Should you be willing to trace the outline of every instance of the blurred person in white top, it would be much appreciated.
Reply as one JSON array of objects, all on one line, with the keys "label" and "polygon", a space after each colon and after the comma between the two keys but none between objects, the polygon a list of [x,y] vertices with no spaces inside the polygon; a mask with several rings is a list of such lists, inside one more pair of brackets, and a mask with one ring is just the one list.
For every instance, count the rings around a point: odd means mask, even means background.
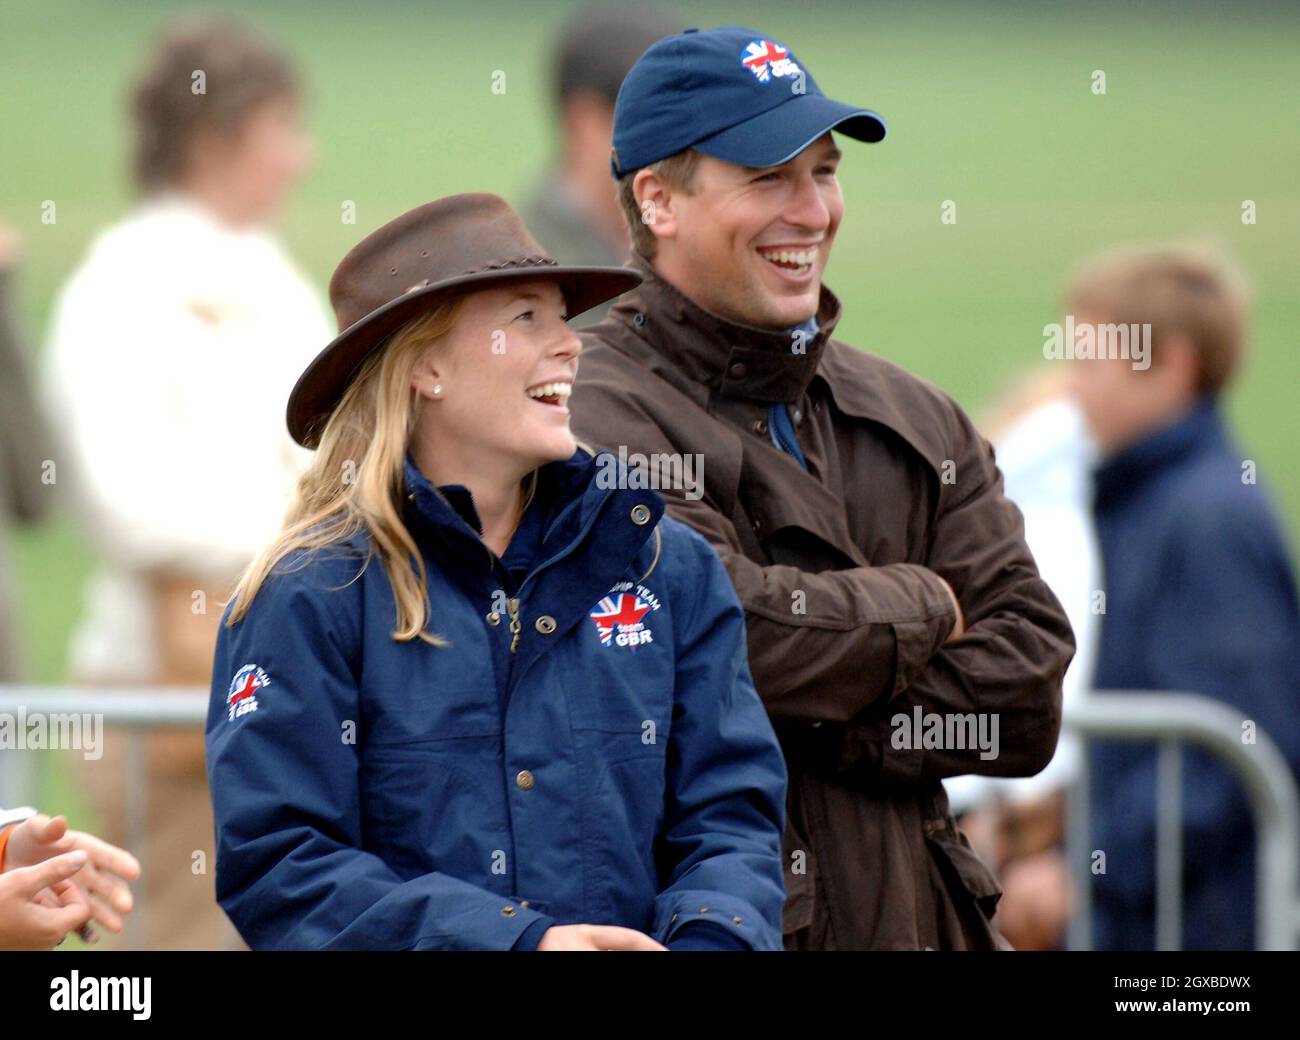
[{"label": "blurred person in white top", "polygon": [[322,298],[304,279],[270,230],[286,194],[310,162],[311,145],[299,123],[298,85],[286,58],[233,22],[184,21],[168,32],[134,89],[135,176],[143,197],[122,221],[102,232],[56,301],[46,374],[54,414],[67,435],[75,504],[104,561],[86,591],[86,617],[73,639],[71,671],[79,680],[205,682],[221,606],[234,578],[277,529],[306,455],[285,433],[284,406],[296,375],[334,335]]},{"label": "blurred person in white top", "polygon": [[[270,230],[290,190],[310,164],[312,147],[300,121],[300,86],[290,60],[264,38],[229,18],[188,17],[165,30],[133,87],[134,175],[141,197],[124,219],[100,234],[56,301],[44,375],[53,417],[67,437],[58,475],[102,559],[86,590],[83,620],[72,641],[70,671],[74,681],[134,685],[207,686],[222,606],[242,570],[278,529],[306,455],[287,435],[283,412],[295,377],[335,335],[323,298],[303,277]],[[211,853],[213,829],[200,729],[154,732],[148,737],[149,803],[141,907],[147,948],[214,948],[238,940],[216,904],[210,871],[195,869],[197,852]],[[123,741],[107,741],[103,762],[87,764],[84,784],[111,835],[126,799]]]},{"label": "blurred person in white top", "polygon": [[[1007,495],[1023,513],[1026,539],[1041,574],[1066,611],[1078,647],[1063,681],[1063,713],[1067,720],[1092,687],[1099,630],[1096,598],[1101,587],[1100,555],[1092,520],[1090,471],[1098,453],[1079,405],[1068,393],[1063,367],[1044,374],[1036,373],[1013,386],[982,425],[995,447]],[[962,828],[984,858],[996,867],[1003,891],[995,924],[1017,949],[1052,949],[1059,941],[1071,911],[1065,862],[1062,853],[1065,790],[1080,775],[1081,742],[1066,728],[1061,734],[1054,757],[1040,773],[1026,778],[1006,779],[972,775],[945,779],[943,783]]]}]

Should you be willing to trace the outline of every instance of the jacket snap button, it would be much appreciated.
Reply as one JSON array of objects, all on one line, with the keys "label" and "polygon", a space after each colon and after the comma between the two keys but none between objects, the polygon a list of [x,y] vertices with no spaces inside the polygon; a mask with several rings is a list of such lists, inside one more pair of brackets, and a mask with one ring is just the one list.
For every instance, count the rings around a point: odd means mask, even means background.
[{"label": "jacket snap button", "polygon": [[742,918],[739,916],[733,916],[732,922],[737,925],[742,925]]},{"label": "jacket snap button", "polygon": [[630,516],[633,522],[639,526],[643,526],[649,521],[651,514],[649,509],[644,504],[638,504],[632,508]]},{"label": "jacket snap button", "polygon": [[554,618],[548,615],[542,615],[537,618],[535,622],[535,626],[538,632],[544,635],[548,635],[552,633],[556,630],[556,623]]},{"label": "jacket snap button", "polygon": [[754,421],[753,427],[756,433],[764,436],[768,431],[768,423],[762,419]]},{"label": "jacket snap button", "polygon": [[503,907],[501,911],[502,916],[509,917],[513,916],[517,912],[513,906],[508,905]]},{"label": "jacket snap button", "polygon": [[531,771],[525,769],[520,771],[516,777],[516,783],[519,788],[523,790],[531,790],[535,785],[535,779]]},{"label": "jacket snap button", "polygon": [[525,899],[520,901],[521,908],[528,908],[530,904],[528,900]]},{"label": "jacket snap button", "polygon": [[747,367],[743,362],[738,362],[732,364],[729,368],[729,375],[734,378],[739,379],[744,378],[747,373]]},{"label": "jacket snap button", "polygon": [[485,619],[490,625],[495,626],[499,625],[501,618],[498,612],[493,611],[488,613],[485,617]]}]

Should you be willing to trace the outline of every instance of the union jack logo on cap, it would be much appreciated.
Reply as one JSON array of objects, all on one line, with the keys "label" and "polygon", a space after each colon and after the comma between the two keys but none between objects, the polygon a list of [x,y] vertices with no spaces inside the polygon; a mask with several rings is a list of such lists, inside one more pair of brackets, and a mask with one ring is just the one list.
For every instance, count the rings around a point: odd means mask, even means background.
[{"label": "union jack logo on cap", "polygon": [[749,42],[741,56],[742,66],[750,70],[759,81],[765,83],[770,82],[772,76],[783,77],[799,74],[798,67],[790,56],[788,50],[777,43],[765,40],[758,40]]}]

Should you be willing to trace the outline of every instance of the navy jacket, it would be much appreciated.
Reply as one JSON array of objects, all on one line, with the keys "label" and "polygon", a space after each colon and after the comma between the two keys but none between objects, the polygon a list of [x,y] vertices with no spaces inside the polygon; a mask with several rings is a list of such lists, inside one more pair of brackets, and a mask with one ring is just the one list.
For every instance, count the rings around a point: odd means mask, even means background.
[{"label": "navy jacket", "polygon": [[[1243,481],[1243,458],[1230,442],[1213,400],[1204,400],[1182,420],[1112,457],[1096,473],[1095,515],[1107,586],[1097,666],[1096,688],[1183,691],[1205,695],[1238,708],[1276,743],[1300,775],[1300,623],[1295,580],[1278,522],[1261,485]],[[1184,948],[1250,949],[1254,942],[1254,819],[1233,771],[1189,745],[1184,752]],[[1095,946],[1112,949],[1153,949],[1155,908],[1155,750],[1147,744],[1114,742],[1097,745],[1090,755],[1093,847],[1107,853],[1106,873],[1094,878]]]},{"label": "navy jacket", "polygon": [[666,516],[658,494],[610,478],[613,460],[582,453],[542,468],[537,497],[502,561],[483,546],[467,492],[435,489],[408,459],[406,521],[429,569],[429,629],[450,645],[393,641],[394,599],[384,569],[374,560],[362,568],[367,538],[287,559],[273,571],[243,621],[219,635],[206,736],[209,780],[217,819],[217,900],[253,948],[527,949],[553,924],[615,924],[642,930],[670,947],[779,949],[784,890],[780,849],[786,780],[783,758],[749,674],[741,609],[725,571],[704,538]]}]

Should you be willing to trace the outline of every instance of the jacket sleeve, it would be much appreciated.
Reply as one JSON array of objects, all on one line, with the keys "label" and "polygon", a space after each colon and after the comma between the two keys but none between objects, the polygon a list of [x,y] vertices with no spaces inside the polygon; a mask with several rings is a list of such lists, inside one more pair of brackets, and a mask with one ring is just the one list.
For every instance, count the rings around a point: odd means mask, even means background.
[{"label": "jacket sleeve", "polygon": [[654,937],[667,946],[689,922],[706,921],[725,928],[752,949],[781,949],[781,914],[785,896],[781,852],[786,784],[786,766],[770,723],[755,690],[746,660],[743,613],[725,572],[707,543],[693,532],[679,527],[675,545],[665,544],[664,552],[680,551],[683,557],[673,608],[677,656],[675,701],[667,754],[666,814],[655,849],[662,887],[656,901]]},{"label": "jacket sleeve", "polygon": [[[991,447],[954,405],[959,426],[956,477],[934,523],[927,563],[956,590],[965,618],[965,635],[939,649],[911,683],[866,711],[841,730],[842,741],[830,756],[834,771],[863,781],[893,786],[925,784],[954,775],[1026,776],[1039,772],[1053,757],[1061,723],[1061,683],[1074,651],[1073,635],[1062,607],[1038,573],[1025,539],[1020,510],[1005,496]],[[996,736],[996,746],[925,747],[920,741],[903,739],[902,719],[914,719],[917,708],[925,715],[964,716]]]},{"label": "jacket sleeve", "polygon": [[[722,560],[745,612],[750,665],[769,715],[777,722],[846,722],[871,704],[898,692],[916,677],[955,626],[956,615],[942,581],[929,567],[908,563],[815,572],[784,565],[764,565],[746,556],[733,521],[707,497],[688,499],[680,489],[663,488],[668,513],[704,536]],[[694,451],[674,443],[658,421],[608,380],[592,379],[577,385],[574,430],[600,447],[612,437],[645,453]],[[794,610],[796,600],[807,608]]]},{"label": "jacket sleeve", "polygon": [[[1295,725],[1296,704],[1300,704],[1300,674],[1293,659],[1300,642],[1300,620],[1296,584],[1281,531],[1266,505],[1242,500],[1203,506],[1180,517],[1161,569],[1165,579],[1151,594],[1141,667],[1151,688],[1202,695],[1234,707],[1274,740],[1296,776],[1300,776],[1300,728]],[[1212,877],[1227,841],[1235,841],[1252,826],[1235,771],[1216,756],[1189,746],[1184,752],[1183,837],[1187,872],[1197,878]],[[1135,748],[1123,780],[1113,779],[1103,789],[1120,797],[1094,807],[1094,813],[1109,811],[1105,822],[1117,848],[1142,851],[1144,858],[1154,863],[1156,750]],[[1153,870],[1112,870],[1109,883],[1126,891],[1131,899],[1149,898],[1154,891]],[[1145,800],[1145,811],[1134,811],[1138,791]],[[1257,484],[1247,494],[1263,493]]]},{"label": "jacket sleeve", "polygon": [[[335,604],[361,592],[332,581],[313,585],[307,569],[271,575],[240,624],[222,628],[217,643],[210,709],[206,729],[207,769],[216,822],[216,886],[218,902],[253,949],[509,949],[542,914],[442,872],[404,877],[363,846],[359,789],[359,745],[346,739],[360,727],[361,700],[355,670],[359,654],[359,609],[348,619]],[[230,720],[226,699],[235,673],[249,663],[261,668],[269,681],[255,692],[257,709]]]}]

